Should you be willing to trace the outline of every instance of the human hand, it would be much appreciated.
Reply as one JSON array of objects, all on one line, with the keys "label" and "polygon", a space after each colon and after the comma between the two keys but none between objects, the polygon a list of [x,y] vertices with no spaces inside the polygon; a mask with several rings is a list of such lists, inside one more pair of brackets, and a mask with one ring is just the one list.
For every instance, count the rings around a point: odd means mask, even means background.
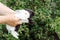
[{"label": "human hand", "polygon": [[6,19],[6,22],[5,23],[11,26],[16,26],[18,24],[22,24],[22,23],[20,19],[14,16],[14,14],[8,14],[10,15],[5,15]]}]

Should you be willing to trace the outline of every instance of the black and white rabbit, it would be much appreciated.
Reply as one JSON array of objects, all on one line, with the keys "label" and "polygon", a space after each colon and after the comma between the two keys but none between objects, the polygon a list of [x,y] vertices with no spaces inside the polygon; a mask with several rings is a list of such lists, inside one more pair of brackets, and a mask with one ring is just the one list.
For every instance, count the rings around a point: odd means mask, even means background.
[{"label": "black and white rabbit", "polygon": [[[32,24],[32,20],[30,19],[34,16],[34,12],[32,10],[28,9],[24,9],[20,10],[16,10],[15,13],[16,11],[15,17],[17,17],[21,19],[22,23],[27,23]],[[6,27],[9,33],[11,33],[14,37],[18,39],[19,34],[18,34],[17,30],[18,31],[20,24],[16,25],[16,27],[12,27],[12,26],[6,24]]]}]

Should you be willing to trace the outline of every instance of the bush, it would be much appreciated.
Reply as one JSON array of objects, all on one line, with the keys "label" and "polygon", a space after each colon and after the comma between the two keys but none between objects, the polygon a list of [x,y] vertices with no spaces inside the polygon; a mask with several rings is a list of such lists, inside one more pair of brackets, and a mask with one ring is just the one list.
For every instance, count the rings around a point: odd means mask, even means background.
[{"label": "bush", "polygon": [[[60,20],[59,22],[60,18],[59,19],[60,15],[59,12],[60,14],[59,3],[60,1],[58,0],[59,1],[55,0],[0,0],[0,1],[9,7],[14,10],[21,9],[31,9],[35,12],[35,16],[32,18],[34,21],[34,25],[30,26],[31,25],[24,25],[26,24],[21,25],[21,28],[20,26],[18,33],[19,31],[20,36],[19,34],[19,39],[18,40],[55,40],[59,40],[60,35],[59,32],[60,34],[59,30],[60,30],[59,28],[60,24],[59,26]],[[5,29],[5,25],[0,25],[1,26],[0,29],[0,39],[3,40],[16,40],[18,39],[16,39],[10,34],[6,32],[8,31],[4,31],[7,29]],[[58,36],[59,34],[59,38]],[[57,6],[57,4],[58,4],[58,5]],[[58,34],[58,35],[57,36],[57,34]]]}]

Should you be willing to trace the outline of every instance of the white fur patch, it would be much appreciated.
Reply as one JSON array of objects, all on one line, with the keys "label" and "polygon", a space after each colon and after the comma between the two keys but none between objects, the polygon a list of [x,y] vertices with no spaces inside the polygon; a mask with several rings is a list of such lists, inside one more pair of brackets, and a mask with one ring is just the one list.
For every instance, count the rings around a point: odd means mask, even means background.
[{"label": "white fur patch", "polygon": [[15,16],[20,18],[21,19],[26,19],[30,17],[30,15],[28,11],[24,10],[16,10],[16,12]]}]

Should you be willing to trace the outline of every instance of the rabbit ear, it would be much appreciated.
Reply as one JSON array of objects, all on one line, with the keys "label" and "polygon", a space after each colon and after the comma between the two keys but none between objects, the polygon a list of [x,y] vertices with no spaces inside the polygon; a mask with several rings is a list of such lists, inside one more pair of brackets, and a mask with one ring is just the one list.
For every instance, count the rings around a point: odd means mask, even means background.
[{"label": "rabbit ear", "polygon": [[33,15],[34,16],[35,13],[31,10],[29,9],[24,9],[30,13],[30,19]]}]

